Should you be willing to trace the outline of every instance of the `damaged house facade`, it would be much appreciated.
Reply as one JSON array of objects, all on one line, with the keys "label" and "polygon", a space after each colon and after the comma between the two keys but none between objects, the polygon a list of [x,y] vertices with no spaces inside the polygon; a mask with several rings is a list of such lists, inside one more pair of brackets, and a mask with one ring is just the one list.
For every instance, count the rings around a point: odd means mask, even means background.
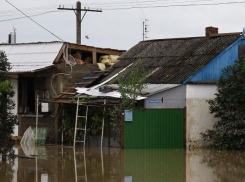
[{"label": "damaged house facade", "polygon": [[[146,86],[137,101],[140,105],[144,106],[144,110],[125,111],[121,116],[121,147],[128,148],[172,148],[199,147],[206,146],[199,134],[207,129],[211,129],[217,120],[210,114],[207,100],[213,99],[217,90],[216,84],[223,68],[233,64],[241,56],[245,54],[245,40],[242,32],[218,34],[218,28],[206,27],[206,36],[199,37],[164,39],[143,41],[139,43],[126,52],[118,50],[98,48],[68,43],[58,42],[0,45],[0,50],[5,51],[9,60],[13,67],[9,75],[15,88],[17,105],[15,112],[19,114],[19,128],[18,135],[22,136],[26,129],[30,126],[35,127],[35,116],[37,94],[42,101],[38,111],[42,114],[38,114],[39,126],[48,128],[48,137],[50,141],[56,143],[60,142],[59,130],[62,124],[62,116],[57,104],[76,104],[76,99],[80,97],[96,98],[96,102],[92,98],[87,105],[104,107],[114,104],[114,97],[118,105],[120,98],[120,94],[117,90],[119,73],[127,76],[133,66],[137,66],[137,61],[141,60],[143,68],[148,72]],[[68,62],[63,58],[68,56]],[[118,62],[114,60],[119,56]],[[110,140],[110,133],[108,139]]]},{"label": "damaged house facade", "polygon": [[[124,51],[117,50],[106,48],[106,49],[63,42],[37,42],[35,43],[3,44],[0,44],[0,50],[5,52],[12,68],[8,75],[14,88],[15,94],[14,100],[16,104],[16,106],[13,112],[18,115],[19,126],[16,126],[14,135],[22,136],[28,127],[35,127],[37,100],[38,95],[40,99],[49,99],[57,97],[58,94],[80,82],[83,78],[113,65],[117,61],[117,57],[121,55]],[[48,128],[48,132],[47,137],[51,143],[58,143],[60,139],[58,131],[61,125],[60,121],[61,115],[58,108],[58,104],[52,103],[40,103],[38,107],[38,113],[39,127],[43,127]],[[111,55],[112,55],[113,60],[100,59],[101,57]],[[64,61],[63,55],[68,55],[68,62]]]},{"label": "damaged house facade", "polygon": [[[147,77],[147,82],[146,87],[143,91],[145,96],[144,103],[144,111],[137,110],[130,113],[125,112],[123,127],[123,144],[125,148],[172,148],[199,147],[206,146],[199,134],[207,129],[211,129],[217,120],[210,114],[207,100],[214,99],[217,87],[216,84],[220,76],[222,68],[232,65],[239,56],[244,55],[245,41],[244,37],[241,32],[218,34],[218,28],[210,27],[206,27],[206,36],[200,37],[180,38],[166,39],[143,41],[134,46],[120,57],[120,62],[114,65],[113,70],[108,77],[112,76],[127,66],[140,60],[144,68],[151,73]],[[110,82],[112,88],[118,87],[117,81]]]}]

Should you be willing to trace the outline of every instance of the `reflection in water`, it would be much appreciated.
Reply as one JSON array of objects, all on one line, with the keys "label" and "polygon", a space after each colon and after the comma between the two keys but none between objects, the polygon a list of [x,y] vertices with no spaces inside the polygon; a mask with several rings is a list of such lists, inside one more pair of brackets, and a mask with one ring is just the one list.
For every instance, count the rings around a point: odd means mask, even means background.
[{"label": "reflection in water", "polygon": [[215,181],[223,181],[240,182],[245,180],[245,152],[237,151],[228,151],[230,152],[224,151],[216,151],[212,150],[206,152],[208,153],[204,155],[202,162],[204,164],[211,168],[212,168],[213,172],[216,176],[217,180]]},{"label": "reflection in water", "polygon": [[11,182],[13,181],[14,171],[15,173],[14,168],[15,160],[10,161],[6,159],[0,157],[0,181],[3,182]]},{"label": "reflection in water", "polygon": [[185,160],[185,154],[184,150],[168,149],[141,149],[143,150],[135,149],[128,149],[124,151],[124,181],[131,182],[131,181],[136,182],[157,182],[161,181],[172,182],[184,182]]},{"label": "reflection in water", "polygon": [[[76,182],[80,181],[80,179],[84,179],[85,182],[87,182],[87,174],[86,159],[86,152],[85,147],[80,147],[82,148],[75,148],[73,149],[74,155],[74,164],[75,174],[75,178]],[[80,153],[83,157],[83,163],[80,162],[80,164],[77,164],[78,160],[77,162],[77,155],[80,155]],[[81,175],[82,174],[78,175],[78,169],[82,167],[83,169],[84,167],[84,175],[81,176]]]},{"label": "reflection in water", "polygon": [[204,181],[213,182],[221,182],[225,181],[230,182],[243,182],[245,178],[245,151],[222,151],[203,149],[198,149],[194,151],[187,151],[187,162],[186,167],[187,179],[186,181],[190,182],[194,182],[198,181],[200,182]]},{"label": "reflection in water", "polygon": [[23,152],[25,156],[29,157],[36,156],[36,158],[41,159],[47,159],[47,155],[46,146],[37,146],[34,144],[25,145],[27,144],[21,144],[21,147]]},{"label": "reflection in water", "polygon": [[245,180],[245,152],[231,151],[223,151],[223,152],[200,149],[193,151],[189,151],[173,149],[133,149],[121,150],[117,148],[103,148],[103,151],[99,148],[76,148],[76,151],[71,148],[47,146],[45,147],[39,147],[32,149],[18,147],[18,155],[27,155],[38,154],[38,156],[33,158],[20,158],[10,161],[0,158],[0,182],[28,182],[32,181],[45,182],[78,182],[82,181],[87,182],[158,182],[162,181],[171,182],[211,182],[226,181],[239,182]]}]

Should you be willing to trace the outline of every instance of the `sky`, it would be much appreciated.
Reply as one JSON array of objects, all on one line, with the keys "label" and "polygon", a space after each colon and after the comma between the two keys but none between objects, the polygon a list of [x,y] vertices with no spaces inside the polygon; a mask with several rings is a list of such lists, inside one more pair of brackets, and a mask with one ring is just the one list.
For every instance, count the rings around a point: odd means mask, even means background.
[{"label": "sky", "polygon": [[[183,37],[205,36],[205,27],[211,26],[218,27],[220,33],[237,32],[241,32],[245,26],[245,21],[243,20],[244,14],[245,1],[239,0],[145,0],[82,0],[82,7],[88,7],[91,9],[102,8],[102,12],[88,12],[82,22],[82,44],[91,46],[124,50],[128,50],[139,42],[143,40],[142,31],[142,23],[144,19],[148,19],[147,23],[149,32],[146,40]],[[58,37],[64,41],[76,43],[76,17],[74,11],[61,11],[56,9],[61,5],[68,8],[75,7],[76,1],[70,0],[7,0],[12,4],[29,16],[37,15],[39,16],[30,17],[47,30],[45,30],[29,19],[25,18],[12,20],[11,19],[24,17],[25,16],[4,0],[0,0],[0,42],[7,42],[9,32],[14,26],[17,30],[17,43],[55,41],[59,41]],[[195,4],[203,4],[197,6]],[[55,36],[48,32],[52,32]],[[89,36],[88,40],[85,36]]]}]

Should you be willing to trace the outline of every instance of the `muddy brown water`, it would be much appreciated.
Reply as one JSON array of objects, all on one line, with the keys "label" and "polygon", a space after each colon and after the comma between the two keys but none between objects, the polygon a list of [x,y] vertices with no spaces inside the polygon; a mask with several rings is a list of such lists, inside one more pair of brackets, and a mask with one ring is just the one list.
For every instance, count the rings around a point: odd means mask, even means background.
[{"label": "muddy brown water", "polygon": [[[91,182],[160,182],[164,181],[169,182],[229,182],[241,182],[245,181],[245,152],[237,151],[219,151],[203,149],[197,149],[192,151],[180,149],[126,149],[122,150],[117,148],[86,148],[85,151],[81,148],[77,148],[74,152],[73,148],[50,146],[46,146],[34,148],[15,146],[16,153],[21,156],[12,160],[3,160],[0,156],[0,182],[79,182],[77,181]],[[26,158],[23,156],[29,156],[32,158]],[[32,156],[34,154],[38,155]]]}]

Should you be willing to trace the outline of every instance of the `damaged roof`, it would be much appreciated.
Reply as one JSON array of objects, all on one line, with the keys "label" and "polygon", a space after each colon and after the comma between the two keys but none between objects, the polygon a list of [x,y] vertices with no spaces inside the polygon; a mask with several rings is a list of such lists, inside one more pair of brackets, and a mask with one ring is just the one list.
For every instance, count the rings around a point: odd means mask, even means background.
[{"label": "damaged roof", "polygon": [[6,53],[8,60],[11,64],[12,69],[8,72],[14,73],[35,72],[49,67],[52,66],[56,58],[58,57],[62,47],[64,44],[68,44],[69,48],[80,50],[91,51],[91,50],[95,51],[99,53],[110,54],[107,52],[113,53],[117,55],[123,53],[121,52],[125,52],[125,50],[120,50],[107,48],[103,48],[83,45],[79,45],[74,43],[55,41],[51,42],[38,42],[28,43],[6,44],[0,44],[0,51],[4,51]]},{"label": "damaged roof", "polygon": [[154,40],[144,41],[140,42],[125,53],[120,57],[120,61],[114,65],[114,70],[119,70],[134,62],[138,60],[142,60],[142,66],[147,70],[151,72],[148,77],[147,83],[158,84],[179,84],[184,82],[189,77],[197,72],[211,61],[223,51],[233,43],[241,37],[241,33],[230,33],[228,34],[220,34],[210,37],[198,37],[184,38],[168,39]]}]

